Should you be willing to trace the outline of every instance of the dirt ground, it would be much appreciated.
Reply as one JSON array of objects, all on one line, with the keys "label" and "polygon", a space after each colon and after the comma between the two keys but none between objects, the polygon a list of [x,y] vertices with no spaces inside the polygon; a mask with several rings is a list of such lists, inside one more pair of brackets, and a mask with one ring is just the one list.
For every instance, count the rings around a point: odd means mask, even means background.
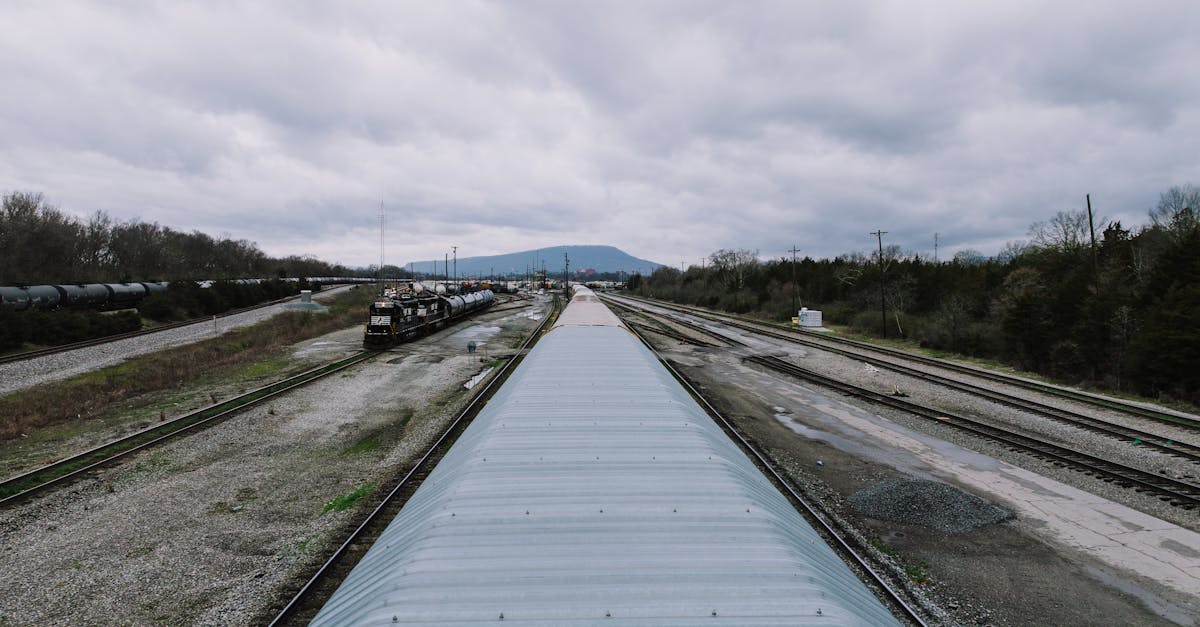
[{"label": "dirt ground", "polygon": [[[355,504],[402,469],[436,438],[470,396],[463,384],[489,367],[489,361],[511,350],[549,308],[545,299],[525,307],[486,313],[424,339],[397,348],[352,369],[242,413],[221,424],[141,454],[64,488],[0,512],[0,624],[245,624],[280,597],[288,596],[356,520]],[[293,362],[330,361],[360,349],[361,326],[296,345]],[[65,449],[128,427],[146,418],[133,415],[62,438],[38,438],[37,457],[54,456],[52,441]],[[230,381],[191,391],[197,398],[241,387],[243,381]],[[468,341],[476,341],[478,354],[467,354]]]},{"label": "dirt ground", "polygon": [[[762,384],[764,375],[719,356],[721,349],[691,348],[659,337],[655,340],[686,377],[703,386],[704,394],[749,437],[786,468],[795,484],[886,550],[921,583],[913,583],[942,607],[957,625],[1195,625],[1196,600],[1151,582],[1138,582],[1078,552],[1048,542],[1034,525],[1019,518],[958,534],[940,532],[933,529],[864,518],[845,502],[851,494],[894,476],[929,478],[919,469],[905,466],[912,461],[897,459],[892,463],[853,453],[853,441],[835,447],[836,438],[809,437],[824,429],[814,405],[853,403],[840,397],[813,404],[801,399],[823,393],[808,388],[797,395],[787,391],[799,387],[788,380]],[[858,411],[876,411],[868,406]]]}]

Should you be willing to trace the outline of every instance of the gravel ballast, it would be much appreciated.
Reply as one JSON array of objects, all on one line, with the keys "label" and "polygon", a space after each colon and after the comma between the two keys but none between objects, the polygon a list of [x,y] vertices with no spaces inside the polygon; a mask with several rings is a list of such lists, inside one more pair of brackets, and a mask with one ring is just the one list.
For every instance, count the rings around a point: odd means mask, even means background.
[{"label": "gravel ballast", "polygon": [[[744,362],[741,358],[755,354],[774,355],[812,370],[885,393],[899,389],[920,403],[1041,433],[1105,458],[1152,469],[1156,473],[1187,477],[1195,467],[1142,447],[1057,424],[1031,414],[810,347],[750,336],[742,331],[724,331],[747,345],[728,348],[697,348],[657,336],[653,340],[718,409],[783,468],[794,486],[813,500],[825,519],[846,521],[849,536],[866,538],[878,567],[910,581],[901,586],[915,596],[935,600],[929,624],[1027,625],[1080,624],[1194,625],[1200,610],[1196,595],[1184,592],[1172,570],[1159,581],[1143,559],[1135,573],[1115,553],[1140,541],[1151,555],[1170,550],[1177,529],[1199,529],[1197,512],[1171,506],[1157,498],[966,434],[946,424],[861,402]],[[889,480],[910,481],[916,478],[961,487],[1019,513],[1000,522],[952,533],[955,511],[949,508],[949,519],[929,525],[891,520],[905,515],[906,500]],[[1100,538],[1096,547],[1064,542],[1059,531],[1047,527],[1074,506],[1089,510],[1093,503],[1111,515],[1095,524],[1112,526],[1113,539]],[[1121,504],[1165,521],[1160,545],[1149,530],[1161,527],[1103,504]],[[970,467],[1002,479],[997,489],[967,481],[959,473]],[[848,500],[873,493],[876,488],[878,518],[860,511]],[[1133,425],[1176,435],[1162,425]],[[1023,470],[1048,478],[1047,484],[1023,474]],[[1196,434],[1179,434],[1178,440],[1195,442]],[[715,330],[719,325],[704,320],[701,325]],[[1073,494],[1071,485],[1091,495]],[[1068,501],[1058,501],[1059,492],[1070,496]],[[935,500],[948,495],[924,493]],[[1023,398],[1041,396],[1024,390]],[[1173,554],[1194,555],[1188,548]],[[1047,398],[1048,405],[1067,405]]]},{"label": "gravel ballast", "polygon": [[[494,347],[509,347],[536,324],[532,317],[510,312],[480,316],[416,342],[403,345],[356,367],[239,414],[218,425],[145,452],[73,484],[0,511],[0,624],[251,624],[293,592],[357,523],[363,500],[342,511],[330,504],[360,492],[374,492],[398,475],[435,440],[470,396],[462,384],[488,366],[455,335],[485,323],[496,329],[488,338]],[[324,352],[337,354],[361,344],[361,326],[297,344],[294,355]]]},{"label": "gravel ballast", "polygon": [[950,533],[964,533],[986,525],[1001,522],[1013,517],[1010,511],[947,484],[921,479],[896,478],[883,481],[850,496],[848,501],[859,513],[875,519],[921,526]]}]

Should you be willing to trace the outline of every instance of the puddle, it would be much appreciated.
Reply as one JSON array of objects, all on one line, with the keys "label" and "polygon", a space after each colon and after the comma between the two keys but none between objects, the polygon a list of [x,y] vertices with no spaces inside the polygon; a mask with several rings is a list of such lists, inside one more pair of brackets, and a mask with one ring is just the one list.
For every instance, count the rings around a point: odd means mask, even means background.
[{"label": "puddle", "polygon": [[494,369],[493,367],[488,367],[463,384],[466,389],[471,389],[488,376]]},{"label": "puddle", "polygon": [[489,343],[487,339],[497,334],[501,331],[501,327],[495,326],[474,325],[453,333],[447,337],[447,342],[452,345],[463,348],[468,348],[469,345],[473,345],[477,353],[484,354]]},{"label": "puddle", "polygon": [[860,447],[858,443],[846,438],[830,433],[810,428],[798,422],[787,415],[781,413],[777,413],[773,416],[781,423],[797,434],[807,438],[826,442],[843,451],[852,451]]}]

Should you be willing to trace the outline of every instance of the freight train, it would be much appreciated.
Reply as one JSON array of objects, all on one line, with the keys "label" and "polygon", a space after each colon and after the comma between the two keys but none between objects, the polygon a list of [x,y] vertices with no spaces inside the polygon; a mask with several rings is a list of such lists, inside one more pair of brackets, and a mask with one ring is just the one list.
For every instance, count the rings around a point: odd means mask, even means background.
[{"label": "freight train", "polygon": [[484,309],[493,303],[494,295],[489,289],[476,292],[446,296],[433,292],[386,292],[370,306],[363,342],[364,347],[369,349],[386,348],[411,338],[420,336],[442,327],[449,322],[472,312]]},{"label": "freight train", "polygon": [[[125,283],[105,283],[40,285],[26,286],[0,286],[0,305],[15,311],[34,309],[49,310],[65,308],[78,309],[116,310],[136,307],[145,297],[166,292],[168,284],[164,282],[129,282]],[[375,283],[377,279],[358,277],[306,277],[305,281],[311,284],[331,285],[340,284],[362,284]],[[274,280],[297,282],[301,280],[296,278],[274,279],[257,279],[233,279],[228,281],[237,284],[256,284]],[[206,280],[196,282],[202,288],[211,287],[215,281]]]},{"label": "freight train", "polygon": [[167,292],[167,282],[139,282],[131,283],[41,285],[22,287],[0,287],[0,304],[18,311],[29,309],[56,309],[60,308],[114,310],[134,307],[147,296]]}]

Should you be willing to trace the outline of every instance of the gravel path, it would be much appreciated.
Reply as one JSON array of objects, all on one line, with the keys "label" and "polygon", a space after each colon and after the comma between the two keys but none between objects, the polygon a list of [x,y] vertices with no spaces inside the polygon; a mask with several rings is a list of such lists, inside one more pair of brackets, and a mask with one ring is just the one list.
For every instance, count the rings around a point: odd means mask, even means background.
[{"label": "gravel path", "polygon": [[[278,598],[289,595],[340,539],[357,514],[352,510],[322,512],[330,501],[368,485],[382,485],[432,442],[469,396],[461,384],[483,369],[479,356],[467,355],[461,333],[467,330],[505,348],[536,324],[530,316],[495,314],[495,332],[473,321],[390,351],[345,373],[305,387],[269,404],[246,411],[217,426],[145,453],[75,484],[0,513],[0,624],[249,624]],[[357,326],[297,345],[294,354],[337,353],[362,338]]]},{"label": "gravel path", "polygon": [[[0,365],[0,395],[44,383],[57,381],[119,363],[129,358],[171,347],[205,340],[232,329],[250,326],[286,311],[286,302],[225,317],[145,335],[22,361]],[[342,286],[321,291],[313,299],[324,300],[352,286]]]}]

